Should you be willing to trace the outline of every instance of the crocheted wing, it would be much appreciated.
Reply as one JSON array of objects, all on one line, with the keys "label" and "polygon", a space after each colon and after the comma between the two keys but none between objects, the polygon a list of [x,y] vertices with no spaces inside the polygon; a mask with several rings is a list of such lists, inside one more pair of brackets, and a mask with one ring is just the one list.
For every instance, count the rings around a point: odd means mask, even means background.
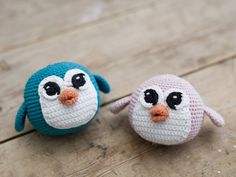
[{"label": "crocheted wing", "polygon": [[120,99],[111,104],[110,109],[111,112],[115,114],[119,113],[119,112],[125,108],[130,102],[130,100],[131,96],[127,96],[125,97]]},{"label": "crocheted wing", "polygon": [[224,124],[224,120],[222,116],[218,113],[209,107],[208,106],[204,106],[204,112],[211,120],[214,124],[215,125],[218,127],[220,127],[224,126],[225,122]]},{"label": "crocheted wing", "polygon": [[111,89],[110,90],[110,86],[106,79],[99,75],[97,75],[95,74],[94,76],[99,88],[99,90],[100,90],[104,93],[109,93]]},{"label": "crocheted wing", "polygon": [[15,125],[15,130],[19,132],[23,130],[24,128],[25,120],[27,113],[26,105],[25,102],[23,102],[18,111],[16,116]]}]

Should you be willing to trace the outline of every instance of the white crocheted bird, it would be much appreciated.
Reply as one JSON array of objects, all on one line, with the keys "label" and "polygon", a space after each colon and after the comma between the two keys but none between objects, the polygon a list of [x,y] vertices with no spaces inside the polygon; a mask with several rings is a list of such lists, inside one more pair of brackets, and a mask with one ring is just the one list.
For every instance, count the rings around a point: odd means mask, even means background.
[{"label": "white crocheted bird", "polygon": [[129,117],[130,123],[134,130],[143,138],[151,142],[166,145],[172,145],[184,143],[194,138],[198,133],[203,123],[204,113],[209,116],[211,120],[216,126],[220,127],[224,125],[224,120],[221,115],[210,108],[205,106],[200,96],[190,83],[179,77],[172,75],[160,75],[150,79],[141,84],[132,95],[121,99],[113,103],[110,108],[112,113],[117,113],[123,109],[128,105],[129,107]]}]

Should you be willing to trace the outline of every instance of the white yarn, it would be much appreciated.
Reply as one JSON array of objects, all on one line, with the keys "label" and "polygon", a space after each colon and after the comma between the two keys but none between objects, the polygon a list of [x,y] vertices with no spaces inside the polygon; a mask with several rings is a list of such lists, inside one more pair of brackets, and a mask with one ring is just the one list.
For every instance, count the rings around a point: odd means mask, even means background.
[{"label": "white yarn", "polygon": [[[75,74],[82,73],[86,75],[85,79],[87,83],[89,80],[90,80],[86,73],[79,69],[72,69],[68,71],[67,71],[66,75],[65,73],[64,81],[69,88],[69,86],[72,87],[73,85],[71,81],[71,79]],[[80,87],[79,89],[82,90],[88,89],[87,88],[91,85],[89,84],[85,84],[85,85]]]},{"label": "white yarn", "polygon": [[57,76],[50,76],[48,77],[43,79],[39,85],[39,87],[38,91],[39,95],[40,95],[49,100],[53,100],[57,99],[58,95],[55,95],[51,96],[47,95],[45,89],[43,88],[46,83],[49,82],[54,82],[58,84],[61,89],[64,89],[65,88],[65,84],[62,78],[61,78]]},{"label": "white yarn", "polygon": [[139,100],[141,103],[145,108],[150,108],[154,106],[150,103],[145,102],[144,98],[144,94],[145,90],[150,89],[151,89],[155,90],[159,97],[159,99],[158,97],[159,101],[163,101],[163,93],[160,87],[156,85],[152,85],[152,86],[147,87],[140,92]]},{"label": "white yarn", "polygon": [[[168,106],[165,100],[169,93],[176,91],[180,91],[182,94],[182,101],[180,105],[176,106],[176,110],[169,109],[169,116],[164,122],[156,123],[152,122],[150,113],[148,108],[143,105],[142,99],[140,99],[135,105],[131,120],[130,121],[135,131],[143,138],[149,141],[156,143],[169,145],[176,144],[183,142],[188,136],[191,130],[191,114],[189,108],[189,98],[186,94],[181,91],[176,89],[172,89],[168,90],[163,94],[159,89],[157,90],[161,99],[157,102],[159,103],[168,107]],[[140,96],[142,96],[144,92],[140,92]]]},{"label": "white yarn", "polygon": [[[60,129],[67,129],[77,127],[85,124],[89,122],[94,116],[96,114],[98,105],[97,92],[94,86],[86,73],[78,69],[75,70],[71,70],[66,73],[64,80],[56,76],[51,76],[43,80],[40,84],[38,92],[39,92],[41,108],[44,118],[48,125],[55,128]],[[74,105],[68,106],[61,103],[57,96],[52,99],[51,100],[47,94],[45,97],[45,92],[43,86],[46,82],[50,81],[54,81],[60,86],[61,90],[71,86],[70,81],[72,76],[75,72],[80,73],[84,73],[85,75],[86,83],[83,89],[78,89],[80,90],[75,89],[79,94],[78,99]]]}]

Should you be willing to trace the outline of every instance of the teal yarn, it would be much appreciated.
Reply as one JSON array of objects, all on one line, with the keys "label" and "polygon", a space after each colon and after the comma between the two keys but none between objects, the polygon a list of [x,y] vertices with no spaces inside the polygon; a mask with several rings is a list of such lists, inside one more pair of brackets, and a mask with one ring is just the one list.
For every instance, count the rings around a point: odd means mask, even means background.
[{"label": "teal yarn", "polygon": [[26,117],[27,111],[25,102],[23,102],[18,111],[16,116],[15,129],[18,131],[20,131],[24,129],[25,115]]},{"label": "teal yarn", "polygon": [[98,88],[104,93],[109,93],[110,91],[110,86],[107,84],[103,84],[108,82],[101,76],[99,75],[94,75],[95,79],[100,87]]},{"label": "teal yarn", "polygon": [[28,115],[28,118],[33,127],[38,131],[44,134],[53,135],[62,135],[72,133],[78,131],[82,128],[86,126],[92,119],[88,123],[81,125],[77,127],[65,129],[58,129],[51,126],[45,121],[42,111],[42,108],[39,99],[40,99],[38,91],[40,82],[46,78],[50,76],[55,76],[63,78],[68,70],[79,69],[86,73],[91,81],[97,93],[97,108],[96,113],[98,112],[100,105],[101,101],[100,90],[105,93],[110,93],[110,87],[107,81],[101,76],[92,74],[87,68],[79,64],[71,62],[59,62],[61,63],[56,63],[48,66],[38,71],[31,76],[28,80],[25,87],[24,94],[24,101],[18,111],[16,116],[15,127],[16,131],[22,131],[24,128],[24,124],[26,115]]}]

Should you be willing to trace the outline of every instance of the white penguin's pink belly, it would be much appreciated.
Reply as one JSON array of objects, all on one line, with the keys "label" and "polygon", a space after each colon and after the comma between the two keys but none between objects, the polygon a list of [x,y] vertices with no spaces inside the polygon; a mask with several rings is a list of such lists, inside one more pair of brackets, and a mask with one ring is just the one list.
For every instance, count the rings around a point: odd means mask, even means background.
[{"label": "white penguin's pink belly", "polygon": [[137,104],[134,109],[132,117],[130,121],[135,131],[143,138],[151,142],[160,144],[171,145],[182,143],[188,136],[191,130],[191,114],[188,108],[186,108],[182,110],[177,112],[173,111],[171,111],[169,116],[165,122],[159,123],[155,123],[151,121],[151,117],[147,109],[143,107],[139,104]]}]

